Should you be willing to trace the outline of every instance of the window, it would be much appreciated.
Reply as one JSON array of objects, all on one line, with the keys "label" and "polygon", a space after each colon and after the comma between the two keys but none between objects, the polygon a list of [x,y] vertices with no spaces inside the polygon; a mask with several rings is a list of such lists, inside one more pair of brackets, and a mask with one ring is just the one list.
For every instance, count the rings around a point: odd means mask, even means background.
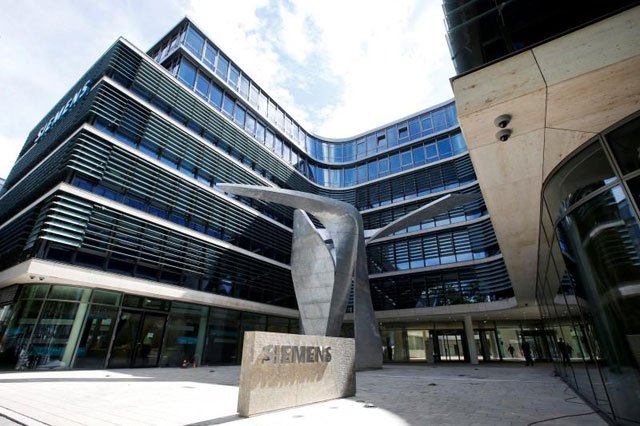
[{"label": "window", "polygon": [[385,149],[387,144],[386,141],[386,137],[384,133],[382,134],[378,134],[377,139],[377,151],[379,152]]},{"label": "window", "polygon": [[204,44],[204,38],[200,35],[191,27],[187,30],[186,41],[186,46],[191,52],[195,54],[196,57],[200,58]]},{"label": "window", "polygon": [[238,69],[233,65],[230,65],[229,77],[228,82],[231,87],[235,89],[237,89],[239,83],[240,73]]},{"label": "window", "polygon": [[384,157],[379,160],[379,167],[378,165],[379,171],[379,176],[384,176],[388,174],[389,172],[389,161],[388,157]]},{"label": "window", "polygon": [[377,161],[373,161],[368,163],[368,175],[370,180],[376,178],[378,174],[378,163]]},{"label": "window", "polygon": [[194,66],[189,62],[184,59],[182,59],[180,64],[178,76],[189,88],[193,88],[195,82],[196,76],[196,70]]},{"label": "window", "polygon": [[401,140],[407,138],[408,138],[409,135],[408,130],[406,126],[403,126],[398,128],[398,139]]},{"label": "window", "polygon": [[211,44],[207,43],[203,59],[204,63],[211,69],[213,69],[215,65],[215,60],[217,53],[217,51]]},{"label": "window", "polygon": [[258,106],[259,91],[257,87],[251,83],[250,87],[249,96],[249,100],[254,106]]},{"label": "window", "polygon": [[445,139],[440,140],[437,142],[438,146],[438,150],[440,155],[440,158],[444,158],[448,157],[452,155],[452,151],[451,144],[449,138],[445,138]]},{"label": "window", "polygon": [[387,133],[388,147],[390,148],[396,146],[398,143],[398,134],[395,126],[393,126],[388,129],[387,128]]},{"label": "window", "polygon": [[[263,93],[260,93],[259,96],[258,107],[262,114],[266,116],[267,115],[268,99]],[[257,87],[256,90],[257,92]]]},{"label": "window", "polygon": [[426,148],[426,152],[427,160],[430,161],[434,161],[438,158],[438,154],[435,142],[430,144],[426,145],[425,150]]},{"label": "window", "polygon": [[234,112],[234,121],[242,127],[244,126],[244,123],[246,114],[245,110],[242,106],[238,105],[236,105]]},{"label": "window", "polygon": [[210,89],[210,95],[209,102],[214,105],[219,109],[221,108],[222,102],[223,93],[221,88],[216,84],[212,82]]},{"label": "window", "polygon": [[433,126],[431,116],[430,114],[426,114],[421,117],[421,123],[422,131],[425,133],[431,133],[433,130]]},{"label": "window", "polygon": [[355,168],[346,168],[344,172],[344,182],[346,186],[351,186],[356,184],[356,179]]},{"label": "window", "polygon": [[257,139],[262,142],[264,140],[265,136],[265,127],[260,122],[256,122],[256,130],[255,135],[256,139]]},{"label": "window", "polygon": [[402,165],[403,169],[404,169],[412,165],[412,161],[411,152],[410,150],[406,150],[401,153],[401,157]]},{"label": "window", "polygon": [[366,181],[367,177],[367,173],[366,164],[364,164],[357,167],[357,179],[358,183],[361,183]]},{"label": "window", "polygon": [[230,116],[230,117],[233,116],[233,111],[235,103],[234,100],[227,95],[225,94],[224,100],[222,108],[223,112],[224,112]]},{"label": "window", "polygon": [[363,139],[361,139],[357,141],[357,157],[355,157],[359,159],[362,158],[366,155],[366,149],[365,140]]},{"label": "window", "polygon": [[196,91],[201,95],[206,98],[208,97],[209,88],[210,84],[209,79],[201,73],[199,71],[196,84]]},{"label": "window", "polygon": [[414,147],[412,151],[414,163],[416,165],[421,165],[425,163],[425,154],[424,147],[421,145],[417,145],[419,146]]},{"label": "window", "polygon": [[400,171],[401,169],[400,160],[400,156],[399,154],[395,154],[391,156],[390,157],[390,172],[392,173],[396,173]]},{"label": "window", "polygon": [[216,72],[223,80],[226,80],[227,72],[228,72],[229,62],[226,58],[221,55],[218,55],[217,65]]},{"label": "window", "polygon": [[420,122],[418,118],[415,118],[409,121],[409,131],[411,139],[419,137],[421,134],[421,129]]},{"label": "window", "polygon": [[246,76],[242,75],[241,77],[239,90],[242,97],[246,99],[249,95],[249,81]]},{"label": "window", "polygon": [[367,143],[367,154],[370,155],[376,152],[377,148],[377,139],[375,135],[371,134],[372,135],[368,135],[366,139]]},{"label": "window", "polygon": [[252,115],[248,114],[246,117],[245,125],[245,129],[249,134],[253,135],[254,133],[256,121],[254,117]]}]

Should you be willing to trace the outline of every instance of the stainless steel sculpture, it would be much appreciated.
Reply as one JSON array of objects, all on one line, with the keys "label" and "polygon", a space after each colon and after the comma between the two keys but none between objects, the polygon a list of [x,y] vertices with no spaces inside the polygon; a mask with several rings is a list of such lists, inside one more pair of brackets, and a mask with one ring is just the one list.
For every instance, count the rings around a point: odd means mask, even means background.
[{"label": "stainless steel sculpture", "polygon": [[[352,281],[354,285],[354,329],[356,344],[356,366],[358,370],[382,367],[381,340],[371,300],[365,244],[365,235],[362,218],[358,210],[348,203],[308,193],[269,187],[231,184],[218,184],[219,188],[226,192],[270,202],[286,205],[295,208],[291,265],[293,283],[300,313],[301,325],[304,335],[339,336],[341,329]],[[449,194],[377,230],[371,231],[370,242],[447,211],[452,208],[480,198],[480,194]],[[316,229],[306,212],[311,214],[321,222],[325,229]]]},{"label": "stainless steel sculpture", "polygon": [[375,230],[369,230],[365,231],[365,235],[368,239],[366,244],[369,244],[380,238],[393,234],[393,233],[445,213],[455,208],[474,201],[481,199],[481,194],[477,193],[471,193],[467,194],[447,194],[390,223],[383,227]]},{"label": "stainless steel sculpture", "polygon": [[[305,334],[316,334],[330,336],[339,336],[347,304],[352,281],[355,285],[354,304],[354,330],[356,342],[356,365],[357,369],[382,368],[381,342],[370,296],[362,217],[356,208],[347,203],[308,193],[260,186],[220,184],[219,188],[226,192],[285,205],[295,208],[292,259],[292,276],[300,313],[302,327]],[[322,223],[328,235],[327,241],[333,245],[333,249],[328,248],[323,237],[313,225],[305,212],[310,213]]]}]

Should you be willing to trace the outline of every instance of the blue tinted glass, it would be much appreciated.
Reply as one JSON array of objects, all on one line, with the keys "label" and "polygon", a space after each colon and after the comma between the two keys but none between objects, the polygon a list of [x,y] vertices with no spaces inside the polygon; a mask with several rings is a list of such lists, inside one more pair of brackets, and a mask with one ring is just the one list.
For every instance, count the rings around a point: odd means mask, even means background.
[{"label": "blue tinted glass", "polygon": [[378,164],[379,162],[379,175],[382,176],[388,174],[389,170],[389,161],[387,157],[379,159]]},{"label": "blue tinted glass", "polygon": [[457,125],[458,123],[456,113],[455,103],[445,108],[446,123],[448,127],[452,127]]},{"label": "blue tinted glass", "polygon": [[421,117],[421,123],[422,131],[425,133],[431,133],[433,130],[433,125],[431,117],[431,114],[426,114]]},{"label": "blue tinted glass", "polygon": [[218,55],[216,73],[224,79],[222,80],[226,80],[227,72],[229,64],[229,62],[226,58],[221,55]]},{"label": "blue tinted glass", "polygon": [[245,109],[238,104],[237,104],[235,108],[234,115],[234,119],[241,127],[244,126],[245,116],[246,116]]},{"label": "blue tinted glass", "polygon": [[213,68],[215,63],[215,57],[217,53],[216,49],[211,45],[207,43],[203,59],[204,59],[205,64],[209,66],[209,68]]},{"label": "blue tinted glass", "polygon": [[221,108],[223,91],[222,93],[222,91],[218,85],[214,83],[211,84],[210,98],[210,102],[214,105],[219,109]]},{"label": "blue tinted glass", "polygon": [[463,137],[461,133],[458,133],[451,136],[451,141],[454,154],[457,154],[466,151],[466,144]]},{"label": "blue tinted glass", "polygon": [[235,103],[235,101],[231,98],[225,94],[222,110],[227,114],[232,117]]},{"label": "blue tinted glass", "polygon": [[358,159],[363,158],[366,154],[366,144],[364,139],[361,139],[357,141],[357,157]]},{"label": "blue tinted glass", "polygon": [[401,156],[402,166],[405,167],[411,165],[412,163],[411,151],[403,151],[401,154]]},{"label": "blue tinted glass", "polygon": [[445,138],[447,139],[440,140],[437,142],[438,146],[438,150],[440,155],[440,158],[443,158],[448,157],[452,155],[452,151],[451,144],[449,138]]},{"label": "blue tinted glass", "polygon": [[209,79],[201,73],[198,73],[198,75],[196,85],[196,91],[206,98],[208,95],[210,83],[209,84]]},{"label": "blue tinted glass", "polygon": [[400,156],[399,154],[395,154],[391,156],[390,157],[390,169],[391,173],[395,173],[400,171],[401,170],[400,161]]},{"label": "blue tinted glass", "polygon": [[357,167],[357,179],[358,183],[360,183],[366,181],[367,177],[366,164],[364,164]]},{"label": "blue tinted glass", "polygon": [[404,126],[399,126],[398,131],[398,140],[401,141],[404,139],[408,138],[409,134],[408,135],[408,130],[405,124]]},{"label": "blue tinted glass", "polygon": [[412,151],[414,164],[419,165],[424,164],[425,162],[425,154],[424,147],[421,145],[414,147]]},{"label": "blue tinted glass", "polygon": [[388,147],[390,148],[396,146],[398,142],[397,135],[396,127],[394,126],[393,126],[388,129],[387,130],[387,135]]},{"label": "blue tinted glass", "polygon": [[189,62],[184,59],[182,59],[180,64],[179,71],[178,75],[181,80],[185,82],[188,87],[193,88],[195,82],[196,74],[196,70],[194,66]]},{"label": "blue tinted glass", "polygon": [[435,132],[436,131],[443,130],[443,129],[447,128],[445,115],[443,110],[439,110],[432,113],[433,123]]},{"label": "blue tinted glass", "polygon": [[373,161],[368,163],[368,175],[370,180],[375,179],[378,175],[378,163],[377,161]]},{"label": "blue tinted glass", "polygon": [[249,133],[253,135],[254,133],[256,121],[253,116],[252,117],[249,113],[246,118],[245,125],[245,130]]},{"label": "blue tinted glass", "polygon": [[379,134],[376,139],[377,139],[377,152],[383,151],[387,147],[387,143],[386,136],[383,134]]},{"label": "blue tinted glass", "polygon": [[418,118],[415,118],[409,121],[409,128],[410,136],[412,139],[420,136],[421,133],[420,122]]},{"label": "blue tinted glass", "polygon": [[346,186],[350,186],[355,184],[356,183],[355,172],[355,168],[346,168],[344,172],[344,181]]},{"label": "blue tinted glass", "polygon": [[189,27],[186,37],[186,44],[187,48],[193,52],[197,56],[199,59],[204,45],[204,38],[197,33],[193,28]]},{"label": "blue tinted glass", "polygon": [[343,150],[343,160],[346,161],[351,161],[355,159],[355,154],[354,156],[355,150],[355,146],[353,142],[346,142],[348,143],[344,143]]},{"label": "blue tinted glass", "polygon": [[375,135],[373,134],[372,134],[367,136],[366,140],[367,148],[367,154],[370,155],[376,152],[377,148],[377,140]]},{"label": "blue tinted glass", "polygon": [[236,88],[238,84],[239,76],[240,78],[240,73],[238,69],[235,66],[231,65],[230,67],[228,83],[232,86],[230,87]]},{"label": "blue tinted glass", "polygon": [[427,159],[432,161],[436,159],[438,156],[437,148],[435,143],[432,143],[425,146],[426,151]]}]

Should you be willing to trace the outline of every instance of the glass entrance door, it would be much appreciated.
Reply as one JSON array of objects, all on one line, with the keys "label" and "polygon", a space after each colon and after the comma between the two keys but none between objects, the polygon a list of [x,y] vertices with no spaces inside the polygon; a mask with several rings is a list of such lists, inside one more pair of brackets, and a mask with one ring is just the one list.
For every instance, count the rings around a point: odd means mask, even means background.
[{"label": "glass entrance door", "polygon": [[437,336],[436,355],[438,360],[443,361],[464,361],[464,353],[462,337],[462,331],[456,330],[437,330]]},{"label": "glass entrance door", "polygon": [[123,310],[120,315],[112,348],[108,368],[157,367],[166,320],[166,315]]}]

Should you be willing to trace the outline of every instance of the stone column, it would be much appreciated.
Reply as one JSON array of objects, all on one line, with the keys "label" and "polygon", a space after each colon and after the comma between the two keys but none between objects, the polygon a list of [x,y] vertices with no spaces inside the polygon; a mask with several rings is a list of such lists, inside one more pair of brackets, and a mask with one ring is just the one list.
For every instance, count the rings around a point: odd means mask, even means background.
[{"label": "stone column", "polygon": [[478,364],[478,355],[474,337],[474,332],[473,327],[472,320],[470,315],[466,315],[464,318],[464,329],[466,338],[466,342],[471,364]]}]

